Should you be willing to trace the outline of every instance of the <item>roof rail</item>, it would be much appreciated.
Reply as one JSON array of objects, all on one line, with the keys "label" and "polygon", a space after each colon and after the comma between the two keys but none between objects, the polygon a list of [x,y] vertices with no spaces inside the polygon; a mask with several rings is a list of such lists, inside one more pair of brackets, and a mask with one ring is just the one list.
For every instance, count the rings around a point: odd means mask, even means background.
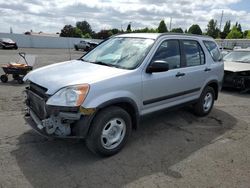
[{"label": "roof rail", "polygon": [[205,35],[192,34],[188,33],[177,33],[171,32],[167,32],[165,33],[161,33],[159,36],[159,37],[167,35],[175,35],[188,36],[199,37],[212,38],[212,37]]}]

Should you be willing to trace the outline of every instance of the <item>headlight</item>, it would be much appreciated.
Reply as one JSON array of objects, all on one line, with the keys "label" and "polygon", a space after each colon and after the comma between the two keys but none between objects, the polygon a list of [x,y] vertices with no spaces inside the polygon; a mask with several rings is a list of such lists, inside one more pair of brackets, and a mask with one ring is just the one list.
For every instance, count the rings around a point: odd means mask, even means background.
[{"label": "headlight", "polygon": [[88,93],[89,89],[89,85],[87,84],[82,84],[84,85],[71,86],[64,88],[63,88],[57,92],[51,97],[48,100],[46,104],[48,105],[57,106],[62,106],[73,107],[80,106],[84,101]]}]

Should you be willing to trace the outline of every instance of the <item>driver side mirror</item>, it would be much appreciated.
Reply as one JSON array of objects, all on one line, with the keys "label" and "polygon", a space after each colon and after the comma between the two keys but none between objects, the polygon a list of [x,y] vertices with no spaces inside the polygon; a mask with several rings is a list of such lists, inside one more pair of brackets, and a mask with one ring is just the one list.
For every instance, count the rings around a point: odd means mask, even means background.
[{"label": "driver side mirror", "polygon": [[146,70],[146,73],[152,73],[156,72],[154,73],[160,72],[164,72],[169,70],[169,65],[166,61],[158,60],[156,61],[155,61],[148,66]]}]

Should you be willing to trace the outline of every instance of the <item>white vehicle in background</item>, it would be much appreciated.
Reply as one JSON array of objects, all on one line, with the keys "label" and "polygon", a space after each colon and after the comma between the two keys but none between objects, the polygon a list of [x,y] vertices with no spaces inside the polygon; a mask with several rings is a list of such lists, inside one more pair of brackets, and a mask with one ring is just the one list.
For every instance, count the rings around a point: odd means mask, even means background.
[{"label": "white vehicle in background", "polygon": [[99,44],[96,42],[94,42],[90,41],[92,42],[83,41],[85,40],[81,41],[78,43],[74,45],[74,47],[76,51],[81,50],[87,51],[91,50]]},{"label": "white vehicle in background", "polygon": [[241,46],[234,46],[233,50],[243,49],[242,48]]},{"label": "white vehicle in background", "polygon": [[250,89],[250,48],[245,48],[247,49],[241,49],[235,50],[231,52],[224,56],[224,80],[223,87],[228,87],[235,88],[239,89],[243,91],[249,91]]}]

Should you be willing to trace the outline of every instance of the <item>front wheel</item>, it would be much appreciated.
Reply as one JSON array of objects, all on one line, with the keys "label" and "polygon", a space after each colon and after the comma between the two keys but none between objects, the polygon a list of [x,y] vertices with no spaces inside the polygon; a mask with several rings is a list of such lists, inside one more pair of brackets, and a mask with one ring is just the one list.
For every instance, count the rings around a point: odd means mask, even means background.
[{"label": "front wheel", "polygon": [[110,156],[115,154],[119,152],[123,147],[126,143],[131,132],[132,128],[132,124],[130,115],[123,109],[119,107],[113,106],[102,110],[98,113],[94,119],[89,133],[87,137],[86,143],[88,148],[93,152],[99,154],[103,156]]},{"label": "front wheel", "polygon": [[208,86],[203,90],[203,91],[198,101],[194,106],[194,113],[199,116],[205,116],[210,113],[211,109],[212,110],[215,98],[215,92],[213,88]]}]

